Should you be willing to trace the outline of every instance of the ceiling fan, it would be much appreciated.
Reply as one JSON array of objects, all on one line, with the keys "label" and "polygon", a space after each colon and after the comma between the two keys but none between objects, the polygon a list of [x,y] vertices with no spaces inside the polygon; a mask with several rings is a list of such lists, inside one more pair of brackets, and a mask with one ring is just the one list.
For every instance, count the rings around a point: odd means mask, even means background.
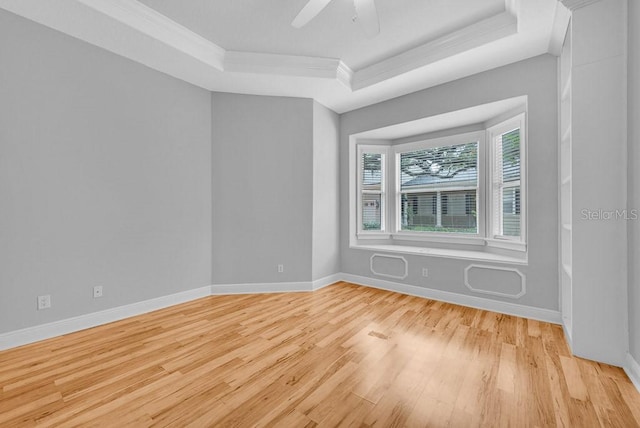
[{"label": "ceiling fan", "polygon": [[[359,22],[367,36],[372,37],[376,36],[379,32],[379,20],[374,0],[353,0],[355,8],[356,14],[355,20]],[[332,0],[310,0],[302,9],[294,19],[292,23],[292,27],[299,28],[304,26],[323,10]]]}]

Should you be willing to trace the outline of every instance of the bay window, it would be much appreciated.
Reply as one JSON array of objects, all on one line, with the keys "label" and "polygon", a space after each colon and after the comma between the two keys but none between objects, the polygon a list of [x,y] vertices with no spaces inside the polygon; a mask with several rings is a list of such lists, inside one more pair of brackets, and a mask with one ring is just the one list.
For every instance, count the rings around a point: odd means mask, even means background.
[{"label": "bay window", "polygon": [[415,142],[396,144],[389,142],[373,144],[361,144],[356,140],[357,172],[356,189],[357,199],[356,244],[359,239],[376,239],[387,245],[404,245],[401,241],[418,241],[496,247],[510,250],[525,251],[525,211],[526,195],[525,177],[525,120],[524,113],[503,122],[489,126],[480,131]]}]

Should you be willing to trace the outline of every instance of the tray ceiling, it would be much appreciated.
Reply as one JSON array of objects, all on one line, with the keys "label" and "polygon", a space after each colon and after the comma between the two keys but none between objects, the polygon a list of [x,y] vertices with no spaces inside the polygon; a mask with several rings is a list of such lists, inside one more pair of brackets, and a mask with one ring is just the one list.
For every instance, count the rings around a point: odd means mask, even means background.
[{"label": "tray ceiling", "polygon": [[378,36],[368,39],[353,19],[354,9],[352,0],[334,0],[304,28],[296,29],[289,24],[307,0],[282,0],[278,2],[259,0],[59,0],[0,0],[0,7],[198,86],[214,91],[315,98],[319,102],[340,113],[542,54],[559,52],[569,14],[557,0],[376,0],[381,30]]}]

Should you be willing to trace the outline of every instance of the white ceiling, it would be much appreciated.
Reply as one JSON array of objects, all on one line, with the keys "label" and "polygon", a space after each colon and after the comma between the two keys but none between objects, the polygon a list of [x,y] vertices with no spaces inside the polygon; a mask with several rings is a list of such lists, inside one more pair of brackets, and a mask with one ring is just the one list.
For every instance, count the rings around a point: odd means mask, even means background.
[{"label": "white ceiling", "polygon": [[314,19],[306,26],[300,29],[294,28],[289,24],[308,0],[292,0],[273,2],[261,0],[191,0],[187,1],[163,0],[138,0],[227,50],[332,58],[339,58],[352,69],[358,69],[466,26],[505,11],[505,0],[377,0],[376,4],[380,19],[381,32],[377,37],[369,39],[365,36],[358,23],[351,20],[355,14],[353,0],[334,0]]},{"label": "white ceiling", "polygon": [[334,0],[314,19],[302,29],[295,29],[289,24],[308,0],[180,0],[0,0],[0,7],[209,90],[217,91],[312,98],[340,113],[545,53],[558,53],[568,15],[558,0],[376,0],[380,21],[380,35],[367,39],[357,22],[351,21],[355,13],[352,0]]}]

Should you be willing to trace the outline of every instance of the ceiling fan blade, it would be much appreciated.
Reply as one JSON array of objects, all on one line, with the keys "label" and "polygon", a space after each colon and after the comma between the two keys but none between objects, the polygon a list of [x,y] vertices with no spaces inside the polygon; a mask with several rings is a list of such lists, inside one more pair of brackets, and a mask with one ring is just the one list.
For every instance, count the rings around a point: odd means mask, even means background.
[{"label": "ceiling fan blade", "polygon": [[354,0],[355,9],[357,15],[357,19],[364,30],[365,34],[369,37],[373,37],[379,34],[380,29],[378,16],[374,0]]},{"label": "ceiling fan blade", "polygon": [[305,25],[325,8],[331,0],[310,0],[302,9],[294,19],[291,25],[296,28],[300,28]]}]

